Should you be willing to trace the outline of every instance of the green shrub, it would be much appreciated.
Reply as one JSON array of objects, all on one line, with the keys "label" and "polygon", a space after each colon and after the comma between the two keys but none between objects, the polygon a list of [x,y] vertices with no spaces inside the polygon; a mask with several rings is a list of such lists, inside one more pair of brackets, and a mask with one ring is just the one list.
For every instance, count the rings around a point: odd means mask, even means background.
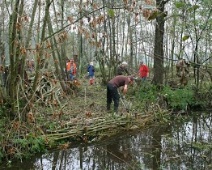
[{"label": "green shrub", "polygon": [[163,94],[166,98],[168,102],[169,107],[176,109],[187,109],[185,108],[189,105],[193,105],[195,102],[194,95],[194,91],[190,88],[189,87],[177,89],[174,90],[169,87],[165,87],[162,93],[163,93]]},{"label": "green shrub", "polygon": [[45,142],[43,138],[41,137],[37,137],[32,134],[30,134],[25,138],[21,139],[21,138],[14,140],[14,144],[15,144],[18,149],[19,147],[19,153],[18,153],[15,155],[17,159],[18,158],[27,157],[31,155],[32,154],[36,153],[45,152]]},{"label": "green shrub", "polygon": [[177,89],[171,89],[171,88],[166,86],[164,87],[156,88],[158,87],[149,83],[148,83],[144,86],[145,85],[138,86],[140,87],[135,90],[135,94],[137,101],[141,104],[139,104],[143,109],[145,105],[150,105],[151,103],[156,104],[158,101],[158,97],[160,96],[164,96],[164,99],[166,99],[169,108],[176,109],[187,109],[187,106],[193,105],[197,102],[195,99],[195,95],[194,90],[190,87],[181,88]]}]

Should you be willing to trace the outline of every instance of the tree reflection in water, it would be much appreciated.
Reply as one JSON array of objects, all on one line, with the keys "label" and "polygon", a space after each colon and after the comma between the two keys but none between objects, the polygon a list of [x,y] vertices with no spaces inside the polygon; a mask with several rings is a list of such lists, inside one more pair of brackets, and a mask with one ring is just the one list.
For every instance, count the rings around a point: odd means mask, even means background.
[{"label": "tree reflection in water", "polygon": [[211,114],[201,114],[200,116],[189,119],[183,117],[183,123],[179,123],[172,121],[171,125],[164,126],[158,125],[147,130],[135,133],[136,134],[127,133],[103,142],[93,145],[81,145],[77,147],[66,150],[58,151],[36,157],[26,161],[22,164],[18,163],[14,164],[11,168],[6,168],[8,169],[17,170],[19,166],[23,169],[64,170],[77,170],[81,169],[86,170],[147,170],[170,169],[183,170],[191,169],[206,170],[212,169],[212,163],[211,127],[212,121]]},{"label": "tree reflection in water", "polygon": [[108,145],[107,146],[107,156],[112,160],[115,162],[120,163],[126,163],[131,161],[132,159],[132,154],[123,146],[122,146],[118,143],[113,143]]}]

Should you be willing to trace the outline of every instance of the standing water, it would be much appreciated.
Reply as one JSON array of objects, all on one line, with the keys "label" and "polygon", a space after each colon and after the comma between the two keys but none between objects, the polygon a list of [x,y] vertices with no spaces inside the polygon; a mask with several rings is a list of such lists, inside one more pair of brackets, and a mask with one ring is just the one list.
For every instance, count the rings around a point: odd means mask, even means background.
[{"label": "standing water", "polygon": [[110,170],[185,170],[207,170],[212,169],[212,134],[211,130],[212,118],[212,113],[200,113],[202,114],[195,115],[191,117],[183,116],[179,119],[171,121],[168,125],[160,124],[142,131],[131,133],[131,132],[119,135],[96,144],[88,145],[81,144],[76,147],[73,147],[66,150],[55,151],[34,157],[21,163],[17,162],[10,165],[11,166],[5,165],[0,167],[0,169],[23,170],[51,170]]}]

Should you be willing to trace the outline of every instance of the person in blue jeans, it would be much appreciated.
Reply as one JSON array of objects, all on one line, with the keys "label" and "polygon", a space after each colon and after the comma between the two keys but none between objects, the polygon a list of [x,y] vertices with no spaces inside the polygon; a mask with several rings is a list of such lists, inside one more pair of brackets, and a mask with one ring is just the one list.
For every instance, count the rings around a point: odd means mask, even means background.
[{"label": "person in blue jeans", "polygon": [[93,62],[90,62],[89,67],[88,65],[87,70],[89,78],[89,84],[92,85],[94,84],[94,76],[95,70]]}]

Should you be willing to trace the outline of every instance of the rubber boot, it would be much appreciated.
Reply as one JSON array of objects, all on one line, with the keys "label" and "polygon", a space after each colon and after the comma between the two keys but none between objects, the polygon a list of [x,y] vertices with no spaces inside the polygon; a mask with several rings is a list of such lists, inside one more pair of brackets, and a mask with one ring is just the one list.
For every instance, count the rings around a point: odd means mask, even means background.
[{"label": "rubber boot", "polygon": [[94,79],[92,79],[92,84],[94,84]]},{"label": "rubber boot", "polygon": [[92,85],[92,79],[90,79],[89,82],[90,85]]}]

